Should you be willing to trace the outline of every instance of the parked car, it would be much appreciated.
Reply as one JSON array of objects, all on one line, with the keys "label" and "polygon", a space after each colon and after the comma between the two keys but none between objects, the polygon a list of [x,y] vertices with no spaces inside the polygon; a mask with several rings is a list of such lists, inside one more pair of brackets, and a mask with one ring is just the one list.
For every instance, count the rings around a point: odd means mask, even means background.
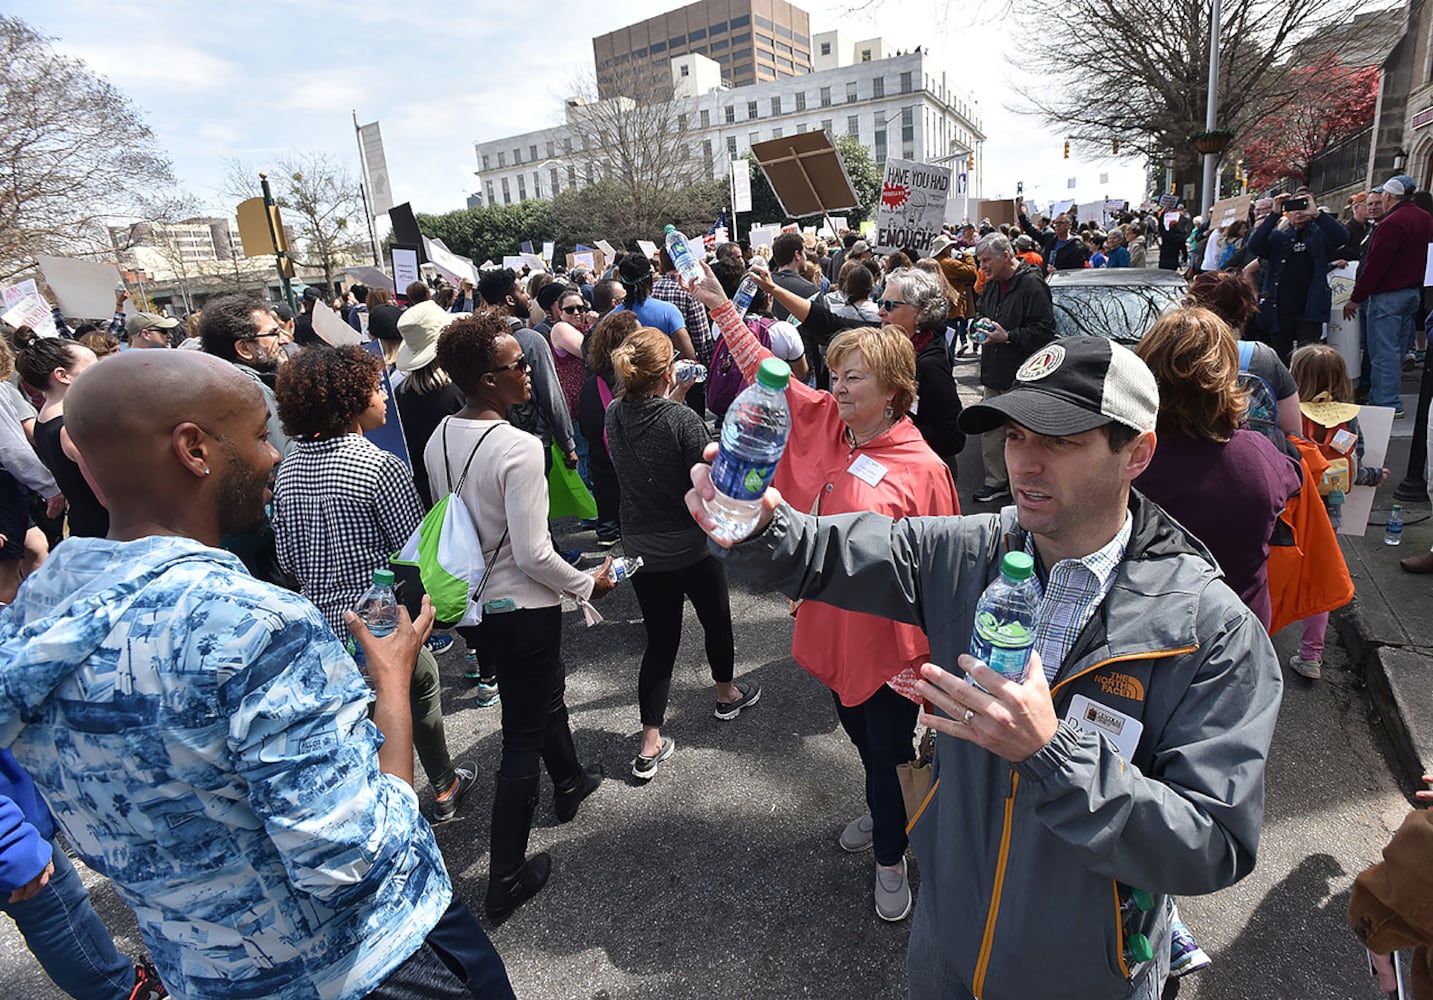
[{"label": "parked car", "polygon": [[1162,313],[1180,304],[1187,290],[1187,282],[1177,271],[1154,268],[1102,268],[1057,271],[1048,279],[1054,307],[1057,336],[1099,335],[1126,345],[1136,344]]}]

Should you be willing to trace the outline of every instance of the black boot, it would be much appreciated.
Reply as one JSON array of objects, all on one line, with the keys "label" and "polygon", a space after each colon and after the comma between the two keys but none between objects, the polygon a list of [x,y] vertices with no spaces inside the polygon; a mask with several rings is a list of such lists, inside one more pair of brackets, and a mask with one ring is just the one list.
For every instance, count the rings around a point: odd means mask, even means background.
[{"label": "black boot", "polygon": [[581,802],[598,788],[605,773],[602,764],[595,764],[582,768],[577,777],[568,782],[554,786],[554,807],[559,822],[564,823],[571,821],[577,814]]},{"label": "black boot", "polygon": [[490,879],[485,902],[487,917],[495,923],[501,923],[522,903],[537,893],[550,877],[551,858],[544,852],[525,860],[532,819],[538,796],[539,774],[514,778],[498,773],[495,783],[490,841]]}]

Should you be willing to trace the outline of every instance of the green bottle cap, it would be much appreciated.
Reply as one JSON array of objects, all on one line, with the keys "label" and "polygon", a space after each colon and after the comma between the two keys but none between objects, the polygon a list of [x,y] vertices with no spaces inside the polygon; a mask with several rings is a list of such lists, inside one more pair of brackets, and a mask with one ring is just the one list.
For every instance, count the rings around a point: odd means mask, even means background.
[{"label": "green bottle cap", "polygon": [[1396,512],[1401,512],[1402,509],[1401,504],[1395,503],[1392,506],[1392,510]]},{"label": "green bottle cap", "polygon": [[675,226],[671,224],[667,224],[664,228],[664,235],[669,234],[675,231]]},{"label": "green bottle cap", "polygon": [[1140,889],[1133,889],[1131,895],[1133,900],[1138,909],[1144,912],[1148,912],[1152,910],[1154,905],[1153,895],[1146,890]]},{"label": "green bottle cap", "polygon": [[1153,957],[1153,950],[1147,937],[1139,932],[1129,937],[1128,942],[1131,953],[1138,963],[1149,962]]},{"label": "green bottle cap", "polygon": [[774,358],[768,358],[759,365],[756,382],[766,388],[777,391],[784,391],[787,387],[791,373],[790,366],[784,361]]},{"label": "green bottle cap", "polygon": [[1034,573],[1034,563],[1031,556],[1023,552],[1007,552],[1002,560],[1001,569],[1002,574],[1005,578],[1014,582],[1019,582],[1029,579]]},{"label": "green bottle cap", "polygon": [[395,575],[393,571],[388,569],[376,569],[373,574],[373,584],[376,586],[393,586],[395,581]]}]

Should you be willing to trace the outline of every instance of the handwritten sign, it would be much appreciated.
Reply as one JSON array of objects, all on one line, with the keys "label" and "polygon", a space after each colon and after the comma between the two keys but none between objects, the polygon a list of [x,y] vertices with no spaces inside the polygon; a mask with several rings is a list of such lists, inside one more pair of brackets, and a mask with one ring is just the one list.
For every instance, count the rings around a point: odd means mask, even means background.
[{"label": "handwritten sign", "polygon": [[886,164],[876,218],[877,248],[882,251],[911,248],[923,255],[928,255],[933,240],[941,232],[952,175],[952,168],[903,160],[889,159]]},{"label": "handwritten sign", "polygon": [[30,326],[40,337],[56,337],[57,333],[48,303],[37,294],[25,296],[6,311],[0,319],[11,327]]}]

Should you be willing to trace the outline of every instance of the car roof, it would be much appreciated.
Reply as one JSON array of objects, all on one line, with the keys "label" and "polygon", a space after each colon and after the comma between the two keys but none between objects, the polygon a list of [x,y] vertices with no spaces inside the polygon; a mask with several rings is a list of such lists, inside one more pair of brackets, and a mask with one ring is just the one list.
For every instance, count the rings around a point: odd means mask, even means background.
[{"label": "car roof", "polygon": [[1056,271],[1050,278],[1050,286],[1067,285],[1095,286],[1144,285],[1168,285],[1182,288],[1187,284],[1179,272],[1160,268],[1081,268]]}]

